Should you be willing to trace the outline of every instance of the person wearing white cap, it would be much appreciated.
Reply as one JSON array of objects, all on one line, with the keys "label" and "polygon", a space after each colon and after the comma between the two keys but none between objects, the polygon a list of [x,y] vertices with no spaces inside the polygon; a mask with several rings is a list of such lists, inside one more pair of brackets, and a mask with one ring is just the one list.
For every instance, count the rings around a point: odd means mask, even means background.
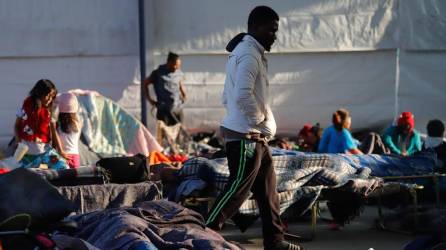
[{"label": "person wearing white cap", "polygon": [[56,102],[59,114],[57,120],[57,131],[60,142],[60,146],[64,156],[65,157],[70,168],[76,168],[80,166],[80,157],[78,148],[81,130],[81,124],[79,121],[77,113],[79,108],[77,98],[74,94],[70,93],[62,93],[56,97]]}]

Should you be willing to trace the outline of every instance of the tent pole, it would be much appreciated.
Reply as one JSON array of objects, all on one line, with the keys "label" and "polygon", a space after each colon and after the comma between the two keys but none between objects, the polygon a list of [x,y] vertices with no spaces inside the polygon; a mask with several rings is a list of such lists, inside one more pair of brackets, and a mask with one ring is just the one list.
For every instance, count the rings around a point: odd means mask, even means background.
[{"label": "tent pole", "polygon": [[144,0],[138,0],[139,34],[139,44],[140,66],[140,77],[141,81],[140,86],[141,111],[141,121],[143,125],[147,127],[147,108],[146,99],[144,95],[144,87],[143,80],[145,79],[146,75],[146,56],[145,49],[146,51],[145,44],[145,27]]}]

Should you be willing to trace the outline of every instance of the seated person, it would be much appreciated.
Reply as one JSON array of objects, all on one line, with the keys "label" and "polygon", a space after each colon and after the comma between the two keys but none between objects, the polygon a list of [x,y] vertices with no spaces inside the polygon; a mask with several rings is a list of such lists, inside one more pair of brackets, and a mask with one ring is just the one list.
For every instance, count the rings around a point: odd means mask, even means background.
[{"label": "seated person", "polygon": [[443,122],[437,119],[433,120],[430,120],[427,125],[427,133],[428,135],[423,145],[423,150],[432,149],[436,152],[438,161],[437,165],[440,167],[445,167],[446,165],[446,143],[443,139],[444,131],[445,130]]},{"label": "seated person", "polygon": [[351,125],[351,118],[349,112],[345,109],[339,109],[333,114],[332,119],[333,125],[327,128],[324,132],[320,141],[318,148],[318,152],[323,153],[342,153],[359,154],[363,154],[358,148],[359,142],[353,138],[349,130]]},{"label": "seated person", "polygon": [[[14,127],[15,143],[22,143],[26,145],[28,150],[22,159],[21,164],[26,167],[39,167],[41,164],[53,169],[66,169],[68,166],[65,161],[66,156],[57,142],[60,142],[57,134],[54,121],[52,121],[51,116],[53,101],[57,94],[57,90],[53,82],[47,79],[41,79],[33,87],[24,101],[22,106],[17,113],[16,121]],[[55,146],[57,151],[51,146]]]},{"label": "seated person", "polygon": [[421,150],[421,138],[419,132],[414,129],[414,117],[411,112],[402,112],[398,119],[396,127],[395,125],[388,128],[385,132],[383,139],[385,146],[389,149],[392,154],[395,154],[405,156],[411,155]]},{"label": "seated person", "polygon": [[317,152],[320,139],[321,139],[323,131],[320,127],[319,123],[317,123],[317,124],[313,126],[314,125],[307,124],[299,131],[297,141],[298,150],[300,151],[307,152]]}]

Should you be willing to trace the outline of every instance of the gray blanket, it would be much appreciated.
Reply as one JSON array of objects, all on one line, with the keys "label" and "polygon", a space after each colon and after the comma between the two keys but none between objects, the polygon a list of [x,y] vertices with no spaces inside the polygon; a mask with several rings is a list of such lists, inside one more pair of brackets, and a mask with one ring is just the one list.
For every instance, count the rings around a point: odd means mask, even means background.
[{"label": "gray blanket", "polygon": [[60,194],[73,202],[76,208],[76,213],[85,213],[108,208],[116,208],[126,206],[131,206],[139,202],[153,200],[155,200],[161,197],[161,184],[154,182],[141,182],[143,183],[129,184],[109,184],[93,185],[71,186],[65,186],[57,188]]},{"label": "gray blanket", "polygon": [[200,214],[174,203],[166,201],[147,201],[138,204],[133,207],[109,209],[70,217],[77,222],[79,227],[73,236],[85,240],[100,249],[105,249],[109,250],[120,249],[126,250],[144,246],[145,248],[138,249],[150,249],[154,248],[163,249],[239,249],[239,247],[226,241],[222,236],[208,228],[205,227],[204,221]]}]

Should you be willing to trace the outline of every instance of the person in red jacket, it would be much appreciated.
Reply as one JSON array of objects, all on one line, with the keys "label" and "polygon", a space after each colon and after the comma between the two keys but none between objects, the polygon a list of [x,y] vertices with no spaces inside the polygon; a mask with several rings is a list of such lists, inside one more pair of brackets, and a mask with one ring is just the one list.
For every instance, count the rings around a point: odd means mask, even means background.
[{"label": "person in red jacket", "polygon": [[[56,133],[54,123],[52,126],[51,115],[51,109],[53,101],[57,93],[57,89],[52,81],[45,79],[40,79],[31,90],[28,97],[25,99],[21,108],[18,112],[15,124],[14,134],[16,143],[25,143],[28,147],[28,151],[25,157],[29,158],[28,161],[43,154],[51,146],[52,138],[56,145],[59,141]],[[60,145],[56,147],[61,155],[61,156],[66,157],[60,150]]]}]

